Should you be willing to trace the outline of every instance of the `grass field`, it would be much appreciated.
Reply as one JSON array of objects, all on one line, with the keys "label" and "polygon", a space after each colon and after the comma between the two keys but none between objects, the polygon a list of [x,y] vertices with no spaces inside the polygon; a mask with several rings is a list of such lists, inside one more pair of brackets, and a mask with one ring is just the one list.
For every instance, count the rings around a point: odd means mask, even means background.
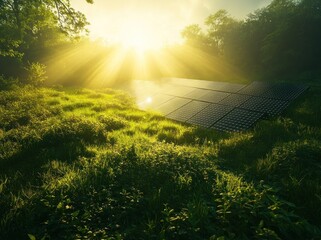
[{"label": "grass field", "polygon": [[315,84],[280,117],[261,121],[252,130],[241,133],[223,133],[173,122],[156,113],[139,111],[135,106],[134,100],[122,92],[110,89],[96,90],[82,89],[17,87],[11,91],[0,91],[0,239],[210,239],[321,239],[321,142],[321,86]]}]

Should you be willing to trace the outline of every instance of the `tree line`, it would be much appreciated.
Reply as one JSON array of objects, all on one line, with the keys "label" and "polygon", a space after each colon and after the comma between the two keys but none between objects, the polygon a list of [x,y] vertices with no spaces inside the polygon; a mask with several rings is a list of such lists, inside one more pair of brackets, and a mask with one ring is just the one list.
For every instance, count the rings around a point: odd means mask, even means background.
[{"label": "tree line", "polygon": [[188,26],[181,32],[187,44],[221,57],[240,68],[245,72],[251,76],[259,76],[262,78],[281,78],[285,79],[302,78],[312,78],[320,74],[321,66],[321,0],[273,0],[271,4],[248,15],[246,19],[242,20],[237,20],[231,17],[226,10],[221,10],[207,17],[205,21],[205,28],[201,28],[198,24]]},{"label": "tree line", "polygon": [[[249,77],[256,78],[304,79],[319,78],[321,71],[321,0],[273,0],[271,4],[250,14],[243,21],[232,18],[227,11],[221,10],[208,16],[205,20],[205,28],[197,24],[188,26],[182,31],[182,35],[185,40],[185,44],[219,58],[230,63],[243,71]],[[85,15],[71,7],[70,0],[0,0],[0,90],[10,77],[9,83],[18,78],[28,83],[38,81],[43,82],[45,79],[46,67],[43,60],[69,47],[75,47],[74,43],[88,33],[86,29],[88,24]],[[89,3],[93,3],[93,0],[85,0]]]}]

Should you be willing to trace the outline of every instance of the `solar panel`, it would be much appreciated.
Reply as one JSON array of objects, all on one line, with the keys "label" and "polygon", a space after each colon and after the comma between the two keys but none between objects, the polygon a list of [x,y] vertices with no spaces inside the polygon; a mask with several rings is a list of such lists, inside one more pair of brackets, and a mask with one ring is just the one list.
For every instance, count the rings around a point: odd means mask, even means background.
[{"label": "solar panel", "polygon": [[241,84],[228,83],[224,85],[224,87],[223,85],[221,89],[217,89],[223,92],[226,92],[235,93],[239,91],[245,87],[245,85]]},{"label": "solar panel", "polygon": [[218,103],[225,105],[237,107],[245,102],[249,99],[251,98],[251,96],[245,95],[236,94],[232,94],[225,98],[221,101]]},{"label": "solar panel", "polygon": [[249,129],[255,123],[263,116],[263,113],[255,112],[237,108],[235,108],[212,126],[212,128],[222,131],[241,131]]},{"label": "solar panel", "polygon": [[242,108],[254,111],[265,113],[270,116],[273,116],[282,112],[289,104],[289,102],[280,100],[272,99],[257,97],[253,97],[239,106]]},{"label": "solar panel", "polygon": [[230,95],[230,93],[227,93],[215,91],[209,91],[208,93],[198,98],[198,100],[214,103],[217,103],[221,101]]},{"label": "solar panel", "polygon": [[249,128],[259,119],[265,116],[274,116],[282,112],[288,106],[290,102],[296,98],[308,88],[306,85],[281,83],[253,82],[247,86],[240,84],[187,79],[166,79],[161,82],[143,81],[135,81],[131,87],[130,91],[136,96],[138,105],[140,109],[154,109],[162,113],[168,118],[183,122],[186,122],[208,128],[213,128],[226,131],[241,131]]},{"label": "solar panel", "polygon": [[179,121],[184,122],[191,118],[193,116],[200,111],[209,105],[209,103],[202,102],[198,101],[193,101],[172,112],[166,116],[168,118]]},{"label": "solar panel", "polygon": [[183,97],[183,96],[188,94],[194,90],[196,89],[194,88],[182,86],[177,86],[171,85],[173,86],[168,86],[166,87],[164,92],[162,93],[175,96],[179,97]]},{"label": "solar panel", "polygon": [[137,104],[139,108],[143,110],[147,109],[151,109],[156,108],[162,104],[174,98],[173,96],[162,94],[157,94],[156,96],[152,97],[148,96],[143,99],[138,100],[138,102]]},{"label": "solar panel", "polygon": [[213,91],[202,89],[196,89],[198,88],[195,89],[191,92],[187,93],[189,94],[184,95],[184,97],[194,99],[199,99],[203,96],[207,94],[212,92]]},{"label": "solar panel", "polygon": [[262,95],[262,97],[277,99],[284,100],[293,100],[296,98],[306,90],[308,89],[308,86],[304,85],[298,85],[282,83],[283,84],[278,84],[276,85],[271,89]]},{"label": "solar panel", "polygon": [[223,82],[209,81],[203,80],[183,79],[175,78],[171,78],[173,79],[165,79],[165,81],[167,81],[172,84],[184,86],[194,87],[197,88],[213,90],[219,91],[230,92],[236,92],[245,87],[245,85],[241,84],[235,84]]},{"label": "solar panel", "polygon": [[212,125],[224,116],[233,109],[233,107],[225,106],[217,104],[211,104],[208,106],[188,120],[186,121],[189,123],[193,124],[207,128],[211,127]]},{"label": "solar panel", "polygon": [[172,84],[184,86],[194,87],[203,88],[207,88],[208,84],[211,81],[201,80],[192,79],[174,78],[166,78],[168,79],[164,79],[164,81],[169,83]]},{"label": "solar panel", "polygon": [[222,82],[208,82],[207,87],[209,89],[219,91],[227,87],[228,83]]},{"label": "solar panel", "polygon": [[237,93],[243,94],[255,96],[259,96],[270,90],[274,85],[273,83],[261,82],[253,81],[255,82],[253,82],[242,89]]},{"label": "solar panel", "polygon": [[159,92],[163,85],[152,81],[134,80],[131,86],[133,89],[135,91],[139,93],[144,93],[148,92],[149,94],[157,92]]},{"label": "solar panel", "polygon": [[166,115],[174,111],[192,101],[187,99],[176,97],[162,104],[158,107],[157,106],[156,110]]}]

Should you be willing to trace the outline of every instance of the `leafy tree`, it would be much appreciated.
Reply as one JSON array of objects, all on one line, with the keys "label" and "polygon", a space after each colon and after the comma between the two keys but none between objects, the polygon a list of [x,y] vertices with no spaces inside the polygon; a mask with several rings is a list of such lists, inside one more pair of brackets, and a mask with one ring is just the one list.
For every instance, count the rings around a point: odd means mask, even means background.
[{"label": "leafy tree", "polygon": [[208,37],[203,31],[201,27],[197,24],[193,24],[184,28],[181,34],[186,44],[194,48],[199,48],[203,50],[208,52],[210,49],[213,54],[217,54],[218,50],[219,49],[213,49],[210,42]]},{"label": "leafy tree", "polygon": [[[69,0],[31,0],[27,1],[21,0],[0,0],[0,63],[1,67],[0,74],[12,75],[12,72],[17,72],[17,67],[21,64],[22,56],[24,61],[37,61],[39,57],[39,53],[64,41],[78,38],[86,33],[86,26],[88,23],[84,15],[71,7]],[[89,3],[93,3],[93,0],[85,0]]]},{"label": "leafy tree", "polygon": [[208,36],[209,40],[211,43],[212,47],[218,49],[221,54],[224,54],[224,46],[229,35],[236,27],[237,23],[237,21],[230,17],[230,16],[226,10],[220,10],[215,13],[211,15],[206,19],[205,23],[208,28]]}]

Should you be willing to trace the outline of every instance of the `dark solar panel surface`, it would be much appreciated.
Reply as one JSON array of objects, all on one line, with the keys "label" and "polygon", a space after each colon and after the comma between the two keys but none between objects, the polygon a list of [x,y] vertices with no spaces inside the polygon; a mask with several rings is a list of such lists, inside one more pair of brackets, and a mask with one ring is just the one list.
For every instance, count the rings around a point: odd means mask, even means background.
[{"label": "dark solar panel surface", "polygon": [[208,93],[196,99],[203,101],[214,103],[217,103],[221,101],[230,95],[230,93],[214,91],[209,91]]},{"label": "dark solar panel surface", "polygon": [[306,90],[308,89],[308,86],[304,85],[284,84],[276,84],[275,86],[268,91],[263,94],[262,93],[262,97],[269,98],[277,99],[281,100],[290,101],[295,99],[296,98]]},{"label": "dark solar panel surface", "polygon": [[216,90],[224,92],[235,93],[239,91],[245,87],[245,85],[240,84],[236,84],[226,83],[224,84],[222,84],[221,87],[217,88],[218,89],[214,89],[212,90]]},{"label": "dark solar panel surface", "polygon": [[199,112],[200,111],[209,105],[209,103],[202,102],[198,101],[192,101],[178,109],[172,112],[166,116],[168,118],[183,122],[187,121],[189,119]]},{"label": "dark solar panel surface", "polygon": [[273,83],[261,82],[257,82],[255,81],[245,87],[238,92],[240,94],[250,95],[255,96],[259,96],[265,93],[270,90],[271,90],[274,85]]},{"label": "dark solar panel surface", "polygon": [[237,108],[235,109],[234,109],[213,125],[212,128],[222,131],[240,131],[247,130],[262,117],[264,113],[255,112]]},{"label": "dark solar panel surface", "polygon": [[186,122],[193,124],[207,128],[211,127],[213,124],[223,117],[229,112],[233,109],[233,107],[216,104],[211,104],[208,106],[200,111]]},{"label": "dark solar panel surface", "polygon": [[289,102],[280,100],[272,99],[257,97],[253,97],[244,103],[240,105],[240,108],[248,109],[248,110],[260,112],[265,113],[270,116],[273,116],[280,113],[288,106]]},{"label": "dark solar panel surface", "polygon": [[251,96],[245,95],[236,94],[232,94],[225,98],[221,101],[218,103],[225,105],[237,107],[239,106],[251,98]]}]

